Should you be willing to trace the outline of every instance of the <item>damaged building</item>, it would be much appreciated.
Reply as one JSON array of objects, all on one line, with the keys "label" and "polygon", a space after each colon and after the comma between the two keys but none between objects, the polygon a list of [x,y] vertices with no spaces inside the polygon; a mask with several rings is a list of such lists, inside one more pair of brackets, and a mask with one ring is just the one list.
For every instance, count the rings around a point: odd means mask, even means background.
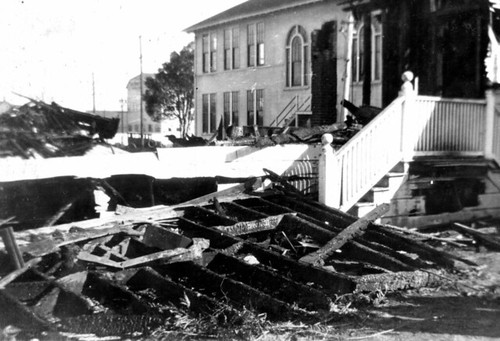
[{"label": "damaged building", "polygon": [[[0,304],[12,308],[0,311],[2,322],[17,324],[28,335],[45,332],[115,335],[147,334],[183,314],[202,320],[214,318],[221,325],[239,320],[247,312],[275,321],[292,320],[317,324],[343,295],[433,286],[458,264],[472,265],[467,260],[436,249],[411,236],[402,227],[421,227],[500,217],[500,127],[495,6],[486,1],[326,1],[275,1],[251,0],[186,29],[195,34],[196,124],[200,137],[214,136],[219,125],[226,131],[252,130],[254,145],[223,144],[203,147],[158,148],[155,152],[88,156],[68,153],[69,157],[0,159],[0,202],[4,208],[0,223],[4,245],[0,278]],[[356,110],[370,109],[373,115],[363,122],[355,115],[355,129],[345,121],[341,100],[353,101]],[[70,129],[87,129],[92,137],[100,126],[96,120]],[[401,94],[401,74],[411,70],[417,78],[407,78]],[[61,108],[41,103],[31,103],[52,113]],[[59,116],[51,114],[51,125],[61,124]],[[466,41],[468,49],[459,49],[460,41]]]}]

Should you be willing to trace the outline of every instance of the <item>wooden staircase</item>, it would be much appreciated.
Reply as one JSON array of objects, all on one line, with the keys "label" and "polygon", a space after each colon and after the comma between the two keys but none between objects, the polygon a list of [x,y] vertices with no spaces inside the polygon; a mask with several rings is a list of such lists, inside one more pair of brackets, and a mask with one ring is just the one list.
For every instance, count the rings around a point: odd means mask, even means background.
[{"label": "wooden staircase", "polygon": [[360,217],[365,215],[375,208],[375,207],[385,203],[390,204],[393,197],[398,190],[407,178],[407,172],[405,163],[401,162],[396,165],[396,166],[383,176],[381,180],[364,195],[347,213]]},{"label": "wooden staircase", "polygon": [[[440,158],[446,164],[457,158],[462,158],[468,162],[475,160],[488,164],[489,179],[479,179],[484,183],[488,182],[485,193],[477,193],[477,206],[469,210],[473,217],[480,209],[500,216],[500,175],[498,171],[500,156],[500,103],[496,104],[490,97],[485,100],[447,99],[425,96],[413,96],[398,98],[340,149],[330,154],[326,148],[324,153],[330,158],[324,162],[329,167],[325,174],[337,174],[335,180],[329,182],[324,191],[320,189],[320,201],[357,216],[362,216],[381,203],[390,203],[393,208],[388,214],[401,224],[409,222],[413,219],[399,218],[424,215],[429,202],[429,196],[419,196],[417,191],[412,190],[411,165],[416,158],[425,158],[429,159]],[[448,181],[443,178],[436,178],[435,181]]]}]

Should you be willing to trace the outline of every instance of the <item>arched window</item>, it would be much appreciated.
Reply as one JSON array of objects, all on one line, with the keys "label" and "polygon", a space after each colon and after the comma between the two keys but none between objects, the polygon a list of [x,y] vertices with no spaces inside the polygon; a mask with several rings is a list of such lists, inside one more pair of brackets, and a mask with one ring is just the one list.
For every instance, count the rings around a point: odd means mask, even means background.
[{"label": "arched window", "polygon": [[287,38],[286,53],[286,87],[308,86],[307,72],[308,62],[307,64],[308,50],[308,46],[309,46],[305,29],[302,26],[296,25],[290,31]]},{"label": "arched window", "polygon": [[[371,81],[381,81],[382,77],[382,50],[383,28],[380,13],[372,13],[371,38]],[[362,23],[358,23],[355,28],[353,39],[352,58],[352,72],[353,82],[363,82],[365,70],[364,57],[365,52],[364,49],[365,28]]]}]

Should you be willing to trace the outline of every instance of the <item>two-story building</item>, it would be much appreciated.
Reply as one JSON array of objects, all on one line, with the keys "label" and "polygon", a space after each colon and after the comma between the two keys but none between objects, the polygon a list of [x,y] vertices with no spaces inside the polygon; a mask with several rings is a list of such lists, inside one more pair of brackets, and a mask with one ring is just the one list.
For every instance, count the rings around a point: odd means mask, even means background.
[{"label": "two-story building", "polygon": [[[332,0],[250,0],[189,27],[186,31],[195,34],[195,82],[196,134],[201,135],[211,134],[223,119],[224,126],[239,125],[282,126],[289,120],[295,125],[302,126],[332,123],[343,119],[339,103],[344,98],[349,98],[357,104],[361,104],[361,83],[363,76],[362,38],[357,38],[353,29],[349,30],[350,13],[343,10],[342,1]],[[382,82],[382,48],[383,27],[380,14],[374,11],[372,37],[374,45],[378,46],[371,55],[374,94],[378,92],[377,84]],[[371,105],[381,105],[381,94],[372,96]],[[348,41],[354,42],[355,47],[349,47]],[[358,25],[357,29],[363,33],[363,27]],[[357,59],[355,63],[351,63],[352,56]]]}]

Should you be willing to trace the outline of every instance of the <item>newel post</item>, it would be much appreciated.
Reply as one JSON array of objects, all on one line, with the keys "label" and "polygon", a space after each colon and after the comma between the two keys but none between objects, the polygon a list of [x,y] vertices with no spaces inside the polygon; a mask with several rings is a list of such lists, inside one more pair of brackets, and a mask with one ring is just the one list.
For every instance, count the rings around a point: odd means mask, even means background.
[{"label": "newel post", "polygon": [[401,120],[401,150],[403,161],[408,161],[412,159],[415,144],[416,132],[416,117],[412,114],[415,106],[416,93],[412,83],[414,76],[411,71],[407,71],[402,74],[402,79],[403,83],[400,90],[399,95],[402,99]]},{"label": "newel post", "polygon": [[337,162],[334,150],[331,144],[333,141],[333,136],[330,134],[324,134],[321,139],[322,145],[322,152],[319,159],[319,201],[324,204],[330,207],[339,208],[340,204],[341,172],[341,170]]},{"label": "newel post", "polygon": [[485,147],[484,152],[486,158],[492,158],[493,156],[494,125],[495,105],[495,95],[493,89],[487,89],[486,92],[486,103],[485,134]]}]

